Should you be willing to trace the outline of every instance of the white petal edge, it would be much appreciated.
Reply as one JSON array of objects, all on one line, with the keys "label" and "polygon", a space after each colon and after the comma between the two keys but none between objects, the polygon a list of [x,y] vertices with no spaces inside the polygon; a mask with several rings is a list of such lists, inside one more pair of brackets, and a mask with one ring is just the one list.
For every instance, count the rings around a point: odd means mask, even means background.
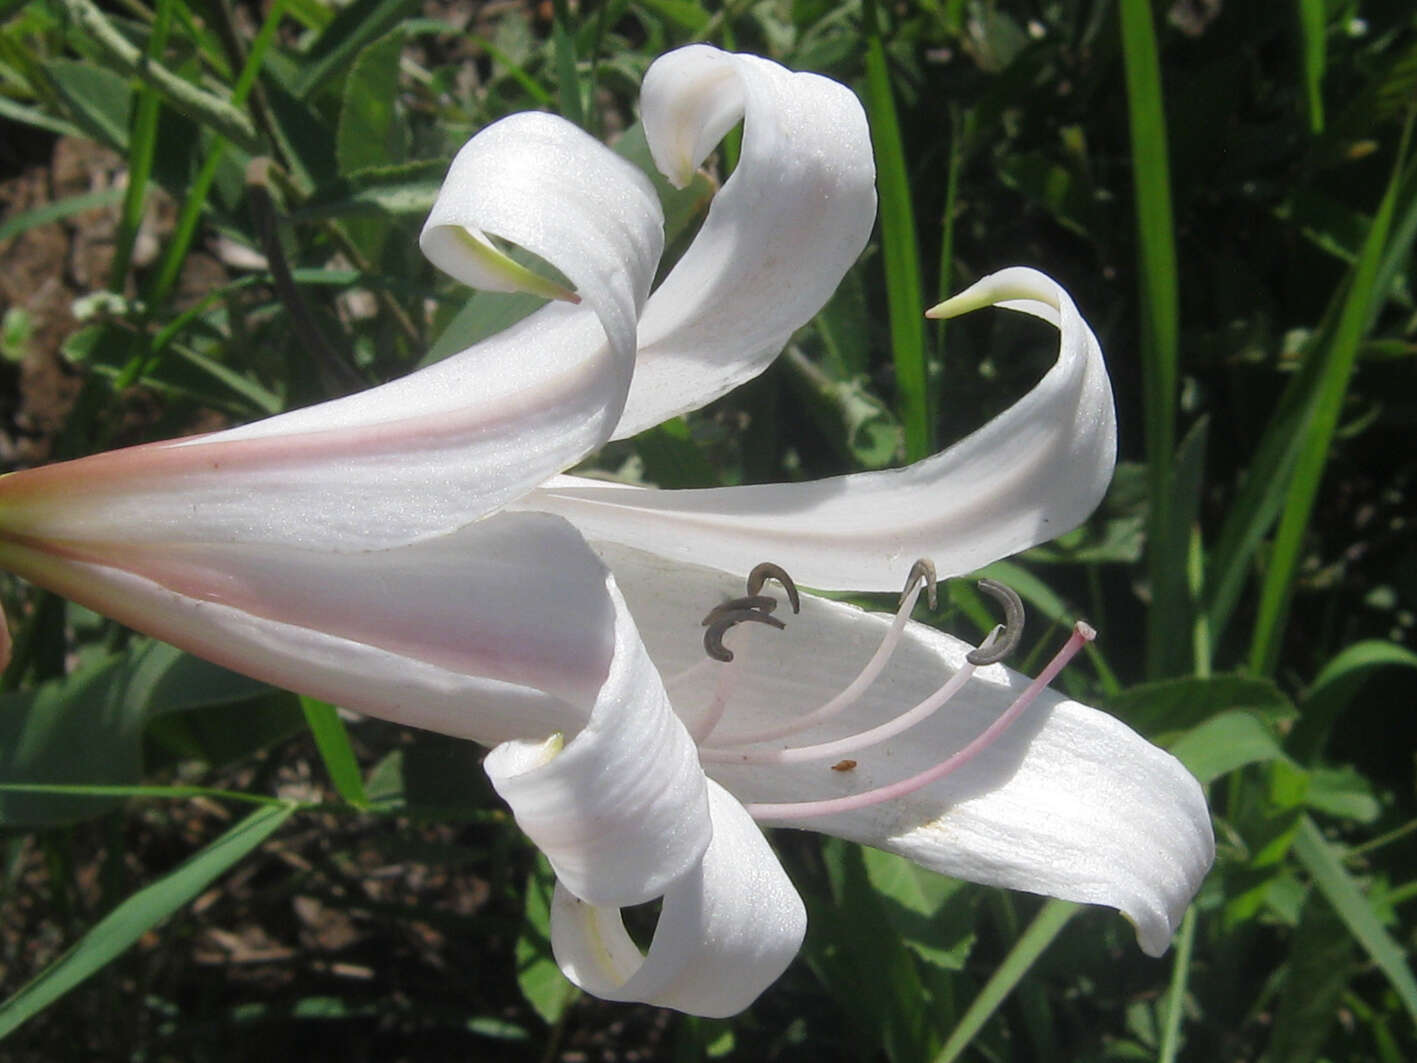
[{"label": "white petal edge", "polygon": [[643,1002],[705,1017],[724,1018],[742,1011],[784,972],[799,949],[806,929],[806,909],[761,832],[736,800],[715,783],[708,783],[714,837],[700,865],[666,891],[656,931],[647,955],[642,955],[625,930],[618,909],[584,904],[558,882],[551,907],[551,940],[556,959],[567,978],[586,991],[603,999]]},{"label": "white petal edge", "polygon": [[662,244],[662,215],[652,187],[641,173],[568,123],[542,114],[503,120],[474,137],[460,153],[431,220],[433,245],[455,225],[491,232],[527,247],[556,265],[577,285],[586,305],[552,304],[488,340],[416,373],[374,389],[223,432],[93,456],[0,480],[7,531],[44,540],[276,543],[347,550],[383,548],[443,533],[483,516],[603,444],[619,417],[633,367],[636,316],[651,282]]},{"label": "white petal edge", "polygon": [[963,573],[1064,533],[1085,519],[1103,497],[1115,463],[1116,431],[1112,394],[1098,342],[1065,291],[1047,276],[1027,268],[1011,268],[987,277],[949,302],[954,311],[994,304],[1048,321],[1060,330],[1059,359],[1030,392],[984,427],[937,455],[901,469],[797,483],[672,491],[640,488],[561,476],[516,503],[517,507],[557,512],[576,524],[591,541],[616,542],[679,560],[744,574],[765,558],[783,565],[799,583],[827,589],[898,590],[916,558],[932,559],[941,576]]},{"label": "white petal edge", "polygon": [[[528,522],[508,513],[441,538],[385,551],[348,555],[237,546],[203,552],[153,550],[149,571],[129,571],[99,560],[42,553],[32,547],[0,542],[0,565],[29,580],[161,640],[247,675],[375,717],[489,745],[561,731],[572,734],[585,724],[610,666],[614,611],[604,592],[607,572],[566,522],[545,515]],[[557,595],[537,594],[549,558],[555,558]],[[121,557],[140,565],[144,558]]]},{"label": "white petal edge", "polygon": [[[766,821],[833,834],[905,856],[926,867],[956,877],[1120,909],[1133,922],[1143,951],[1162,952],[1214,859],[1213,833],[1201,786],[1179,762],[1109,715],[1047,690],[1016,724],[968,765],[909,797],[853,812],[812,819]],[[887,617],[805,594],[800,616],[787,615],[785,631],[744,624],[728,636],[738,671],[725,717],[710,739],[723,744],[740,735],[790,721],[842,691],[872,655],[890,623]],[[924,723],[878,746],[799,765],[707,765],[711,776],[745,803],[802,801],[845,796],[904,779],[939,762],[980,734],[1029,682],[1001,664],[978,669],[963,691]],[[704,658],[700,618],[712,604],[743,593],[740,579],[613,546],[601,546],[680,712],[693,727],[713,699],[723,665]],[[882,674],[850,711],[805,733],[757,747],[779,748],[837,739],[883,723],[922,701],[962,666],[970,645],[913,622]],[[830,769],[842,756],[856,761],[848,773]]]},{"label": "white petal edge", "polygon": [[656,898],[699,863],[711,839],[706,780],[692,739],[672,709],[662,683],[612,579],[607,576],[607,591],[615,607],[615,650],[605,682],[585,727],[562,745],[557,736],[501,744],[490,752],[483,765],[497,792],[511,806],[519,826],[546,855],[562,884],[579,898],[596,905],[629,906]]},{"label": "white petal edge", "polygon": [[820,310],[866,245],[875,217],[874,163],[867,124],[860,102],[848,88],[816,74],[793,72],[760,57],[727,53],[705,45],[692,45],[661,56],[647,71],[641,94],[642,119],[653,158],[669,179],[682,184],[741,116],[744,125],[738,166],[720,190],[696,239],[648,302],[640,324],[640,347],[629,397],[613,438],[624,438],[710,401],[760,373],[778,355],[791,334]]}]

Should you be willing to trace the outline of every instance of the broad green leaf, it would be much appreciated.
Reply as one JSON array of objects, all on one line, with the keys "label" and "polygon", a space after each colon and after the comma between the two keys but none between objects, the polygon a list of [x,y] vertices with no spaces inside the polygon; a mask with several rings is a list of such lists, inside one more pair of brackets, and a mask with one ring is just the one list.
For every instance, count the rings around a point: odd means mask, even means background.
[{"label": "broad green leaf", "polygon": [[356,0],[341,10],[319,36],[305,57],[298,82],[294,87],[295,95],[303,99],[307,98],[329,80],[346,72],[366,45],[383,37],[418,8],[417,0]]},{"label": "broad green leaf", "polygon": [[949,971],[962,971],[975,942],[974,918],[979,894],[960,881],[927,871],[901,857],[870,848],[863,848],[862,855],[868,880],[884,901],[882,908],[887,919],[904,944],[927,964]]},{"label": "broad green leaf", "polygon": [[1338,718],[1357,695],[1373,670],[1385,667],[1417,668],[1417,653],[1398,645],[1380,640],[1366,640],[1345,648],[1326,664],[1301,702],[1302,716],[1286,744],[1298,761],[1309,763],[1318,756]]},{"label": "broad green leaf", "polygon": [[1381,814],[1382,806],[1375,793],[1373,785],[1364,775],[1350,767],[1340,768],[1314,768],[1310,770],[1310,779],[1306,797],[1309,807],[1329,815],[1367,824],[1373,824]]},{"label": "broad green leaf", "polygon": [[64,59],[51,59],[44,63],[44,69],[56,90],[70,108],[73,119],[91,138],[120,152],[127,152],[129,121],[133,92],[126,80],[105,67],[93,63]]},{"label": "broad green leaf", "polygon": [[404,41],[402,32],[395,31],[371,43],[359,52],[345,81],[336,138],[339,173],[348,175],[364,169],[402,162],[407,142],[406,125],[398,119],[395,103],[398,97],[399,67]]},{"label": "broad green leaf", "polygon": [[1386,977],[1412,1019],[1417,1022],[1417,982],[1408,965],[1403,949],[1387,932],[1358,884],[1343,866],[1341,858],[1311,819],[1305,816],[1301,821],[1294,843],[1294,851],[1314,879],[1315,884],[1335,910],[1350,932]]},{"label": "broad green leaf", "polygon": [[290,817],[295,806],[279,805],[259,808],[183,864],[122,902],[49,967],[0,1005],[0,1037],[4,1037],[28,1019],[108,964],[146,933],[192,899],[211,882],[260,845]]},{"label": "broad green leaf", "polygon": [[1241,710],[1221,712],[1193,728],[1170,745],[1169,749],[1204,785],[1245,765],[1287,758],[1271,726],[1257,715]]},{"label": "broad green leaf", "polygon": [[1272,725],[1294,719],[1297,709],[1272,681],[1241,675],[1220,676],[1176,678],[1138,685],[1107,699],[1106,707],[1144,735],[1155,741],[1187,731],[1219,714],[1233,710],[1245,710]]},{"label": "broad green leaf", "polygon": [[[12,783],[131,784],[141,777],[142,732],[155,716],[209,706],[254,705],[270,688],[154,640],[135,640],[123,653],[102,659],[63,678],[46,682],[31,690],[0,695],[0,781]],[[29,825],[65,822],[89,816],[111,805],[111,801],[51,795],[8,794],[0,798],[0,824]]]},{"label": "broad green leaf", "polygon": [[911,955],[885,915],[882,899],[869,881],[861,847],[829,838],[823,845],[823,855],[831,882],[834,903],[818,904],[809,896],[809,925],[813,927],[806,944],[808,962],[841,1011],[849,1028],[861,1034],[858,1042],[864,1054],[882,1052],[894,1063],[910,1063],[931,1056],[941,1040],[933,1025],[928,991]]}]

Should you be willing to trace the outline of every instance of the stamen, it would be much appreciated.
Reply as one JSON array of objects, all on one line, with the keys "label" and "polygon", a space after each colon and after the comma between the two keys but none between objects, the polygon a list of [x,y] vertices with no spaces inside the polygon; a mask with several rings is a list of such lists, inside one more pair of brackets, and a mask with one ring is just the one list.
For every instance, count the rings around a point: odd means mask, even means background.
[{"label": "stamen", "polygon": [[[716,678],[713,698],[697,723],[689,725],[690,735],[696,745],[701,746],[707,741],[724,716],[727,706],[735,691],[742,673],[742,664],[735,660],[723,668],[706,660],[702,663],[716,669]],[[751,630],[743,632],[742,640],[751,645]],[[740,645],[740,654],[749,647]],[[735,657],[730,650],[730,657]]]},{"label": "stamen", "polygon": [[800,613],[800,596],[794,581],[783,568],[771,562],[763,562],[756,565],[751,571],[747,579],[747,592],[749,596],[758,596],[768,579],[776,580],[783,588],[791,605],[794,614]]},{"label": "stamen", "polygon": [[932,610],[937,609],[937,583],[935,566],[929,559],[921,558],[914,563],[909,573],[901,595],[902,604],[913,589],[923,580],[925,586],[928,607]]},{"label": "stamen", "polygon": [[714,607],[704,618],[701,622],[701,626],[709,626],[720,614],[743,610],[758,611],[768,613],[773,612],[777,606],[777,600],[771,596],[759,595],[754,595],[730,600]]},{"label": "stamen", "polygon": [[798,820],[858,810],[908,795],[927,786],[968,763],[989,746],[1013,724],[1084,645],[1096,638],[1096,632],[1087,623],[1078,621],[1067,643],[1011,705],[971,742],[938,764],[904,780],[860,793],[839,798],[802,802],[745,804],[748,813],[758,820]]},{"label": "stamen", "polygon": [[754,608],[725,609],[719,606],[706,617],[707,627],[704,636],[704,648],[710,657],[723,662],[731,662],[734,658],[733,652],[723,645],[722,638],[729,629],[738,623],[748,621],[764,623],[779,629],[784,629],[786,625],[781,621],[765,612]]},{"label": "stamen", "polygon": [[853,681],[837,695],[816,709],[786,723],[734,736],[720,748],[729,748],[750,745],[799,733],[836,716],[854,704],[880,675],[900,641],[902,633],[922,590],[934,590],[934,565],[922,558],[912,568],[897,611],[889,629],[872,657]]},{"label": "stamen", "polygon": [[972,677],[976,666],[967,662],[938,690],[909,710],[877,727],[838,739],[810,745],[771,750],[749,750],[735,751],[730,748],[706,748],[699,750],[702,763],[752,764],[792,764],[832,758],[869,748],[911,728],[931,716],[950,700]]},{"label": "stamen", "polygon": [[999,662],[1009,656],[1017,647],[1022,639],[1024,622],[1024,607],[1019,595],[1011,588],[997,581],[985,578],[978,581],[978,588],[1001,604],[1005,613],[1005,621],[1002,633],[996,640],[989,641],[969,653],[966,659],[971,665],[982,666]]}]

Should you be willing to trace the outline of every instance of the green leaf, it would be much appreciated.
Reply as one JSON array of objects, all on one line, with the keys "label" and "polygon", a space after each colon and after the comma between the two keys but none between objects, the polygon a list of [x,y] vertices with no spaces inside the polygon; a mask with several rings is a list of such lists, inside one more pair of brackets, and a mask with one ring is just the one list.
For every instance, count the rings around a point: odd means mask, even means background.
[{"label": "green leaf", "polygon": [[1150,2],[1118,4],[1125,72],[1130,133],[1133,188],[1136,215],[1141,313],[1141,351],[1150,506],[1148,542],[1148,573],[1153,590],[1148,629],[1148,675],[1160,676],[1171,648],[1175,618],[1183,603],[1170,598],[1177,585],[1169,576],[1176,569],[1183,571],[1188,539],[1174,537],[1171,482],[1179,353],[1179,295],[1167,132],[1158,52]]},{"label": "green leaf", "polygon": [[885,268],[892,355],[894,361],[900,418],[905,434],[906,460],[914,462],[934,452],[934,422],[931,410],[924,338],[922,287],[910,182],[877,6],[869,1],[864,10],[866,29],[866,74],[865,99],[876,157],[881,241]]},{"label": "green leaf", "polygon": [[1188,432],[1177,449],[1170,475],[1171,502],[1165,507],[1166,528],[1160,530],[1154,520],[1149,522],[1151,534],[1162,533],[1170,562],[1150,569],[1151,584],[1152,604],[1148,622],[1152,633],[1160,631],[1161,641],[1149,658],[1149,672],[1152,678],[1188,673],[1195,667],[1195,617],[1198,603],[1194,602],[1188,579],[1188,567],[1180,562],[1194,530],[1198,527],[1201,493],[1203,485],[1209,420],[1202,416]]},{"label": "green leaf", "polygon": [[1304,84],[1310,129],[1313,134],[1323,133],[1324,117],[1322,89],[1326,55],[1325,28],[1325,0],[1297,0],[1297,9],[1303,57]]},{"label": "green leaf", "polygon": [[0,1038],[7,1034],[112,961],[148,931],[196,896],[203,888],[260,845],[284,823],[296,809],[291,805],[276,805],[256,810],[175,870],[129,897],[100,921],[48,968],[0,1005]]},{"label": "green leaf", "polygon": [[1331,341],[1327,346],[1307,430],[1300,438],[1283,510],[1261,586],[1249,657],[1251,670],[1261,675],[1272,672],[1276,664],[1303,541],[1349,384],[1361,340],[1370,323],[1377,273],[1394,212],[1401,174],[1401,165],[1393,173],[1348,285]]},{"label": "green leaf", "polygon": [[1375,823],[1382,811],[1382,806],[1374,791],[1373,784],[1361,773],[1350,767],[1338,768],[1315,768],[1310,770],[1310,779],[1306,797],[1308,806],[1325,814],[1367,824]]},{"label": "green leaf", "polygon": [[848,1027],[864,1035],[859,1045],[865,1053],[883,1052],[894,1063],[908,1063],[931,1056],[940,1040],[933,1023],[928,990],[909,952],[889,922],[883,901],[867,875],[864,851],[854,844],[828,839],[823,844],[823,858],[827,865],[835,904],[809,904],[809,923],[815,928],[807,943],[808,962],[842,1012]]},{"label": "green leaf", "polygon": [[863,848],[862,855],[868,881],[884,901],[882,910],[901,941],[924,962],[947,971],[962,971],[975,942],[974,917],[979,893],[960,881],[928,871],[901,857],[870,848]]},{"label": "green leaf", "polygon": [[999,1008],[1080,908],[1079,904],[1054,899],[1047,901],[972,1002],[941,1050],[934,1058],[934,1063],[950,1063],[961,1055],[995,1012]]},{"label": "green leaf", "polygon": [[1195,727],[1169,746],[1170,751],[1192,772],[1202,784],[1207,784],[1248,764],[1288,759],[1270,724],[1255,714],[1240,710],[1221,712]]},{"label": "green leaf", "polygon": [[549,1026],[554,1026],[579,995],[579,990],[566,979],[555,960],[550,943],[550,906],[555,883],[555,877],[544,857],[538,854],[535,868],[528,874],[524,891],[524,918],[515,946],[518,984],[525,999]]},{"label": "green leaf", "polygon": [[344,800],[356,807],[367,807],[368,803],[358,762],[350,743],[347,731],[336,709],[325,701],[302,695],[300,701],[305,718],[327,771],[336,790]]},{"label": "green leaf", "polygon": [[110,206],[122,200],[125,191],[119,187],[110,187],[99,191],[71,197],[47,204],[9,217],[0,223],[0,243],[40,225],[44,225],[87,210]]},{"label": "green leaf", "polygon": [[306,99],[328,80],[349,70],[359,54],[368,44],[384,37],[405,18],[419,9],[417,0],[355,0],[340,11],[320,35],[306,57],[295,91],[296,97]]},{"label": "green leaf", "polygon": [[[141,778],[143,732],[149,721],[159,714],[182,712],[205,706],[249,705],[270,690],[266,686],[153,640],[136,640],[120,655],[107,657],[62,678],[41,684],[32,690],[0,695],[0,780],[7,783],[134,784]],[[7,826],[63,823],[90,816],[112,805],[110,800],[38,794],[0,796],[0,822]]]},{"label": "green leaf", "polygon": [[126,152],[128,144],[129,115],[132,107],[133,92],[126,80],[105,67],[88,62],[64,59],[51,59],[43,64],[43,68],[60,96],[69,107],[73,118],[89,137],[120,152]]},{"label": "green leaf", "polygon": [[403,32],[394,31],[368,45],[359,52],[345,81],[336,137],[336,149],[339,173],[348,175],[364,169],[401,162],[406,148],[407,133],[405,124],[398,119],[395,103],[398,98],[400,60],[404,43]]},{"label": "green leaf", "polygon": [[1235,710],[1243,710],[1272,726],[1295,719],[1297,711],[1284,693],[1271,681],[1242,675],[1220,675],[1209,677],[1185,677],[1140,684],[1107,699],[1106,707],[1152,741],[1160,741],[1190,730],[1219,714]]},{"label": "green leaf", "polygon": [[1291,941],[1267,1053],[1269,1059],[1286,1063],[1309,1063],[1319,1057],[1329,1032],[1337,1021],[1344,991],[1354,972],[1355,951],[1352,938],[1332,906],[1320,892],[1312,891],[1307,898]]},{"label": "green leaf", "polygon": [[1366,640],[1345,648],[1326,664],[1301,702],[1302,716],[1287,742],[1289,750],[1300,762],[1309,763],[1319,756],[1337,719],[1358,694],[1373,670],[1385,667],[1417,668],[1417,653],[1392,643],[1379,640]]},{"label": "green leaf", "polygon": [[1417,983],[1407,963],[1403,949],[1387,932],[1358,884],[1343,866],[1341,858],[1310,818],[1303,816],[1294,841],[1294,851],[1312,876],[1317,887],[1335,910],[1350,932],[1386,977],[1412,1019],[1417,1022]]}]

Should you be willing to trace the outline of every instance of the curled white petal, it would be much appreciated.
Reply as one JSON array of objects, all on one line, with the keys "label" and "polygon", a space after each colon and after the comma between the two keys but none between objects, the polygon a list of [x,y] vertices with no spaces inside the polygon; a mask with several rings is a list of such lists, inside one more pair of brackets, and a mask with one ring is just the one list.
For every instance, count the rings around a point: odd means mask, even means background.
[{"label": "curled white petal", "polygon": [[736,800],[715,783],[708,783],[714,837],[700,865],[666,890],[656,932],[647,955],[642,955],[625,930],[618,909],[585,904],[558,882],[551,909],[551,939],[556,958],[566,976],[587,992],[606,999],[644,1002],[707,1017],[727,1017],[743,1010],[786,969],[800,946],[806,927],[805,908],[760,831]]},{"label": "curled white petal", "polygon": [[[640,216],[654,213],[658,203],[653,187],[641,172],[570,123],[553,115],[529,112],[511,115],[480,131],[454,159],[420,236],[420,247],[435,265],[470,286],[496,290],[523,290],[486,264],[486,234],[500,236],[558,265],[598,314],[615,350],[627,359],[635,349],[636,323],[662,250],[662,230],[637,224]],[[519,195],[507,195],[505,189],[519,189]],[[555,203],[554,215],[544,204]]]},{"label": "curled white petal", "polygon": [[543,741],[507,743],[494,748],[483,763],[493,785],[512,808],[519,825],[548,858],[562,883],[580,898],[597,905],[628,906],[654,899],[699,863],[712,835],[705,780],[692,739],[672,710],[661,680],[611,579],[607,588],[616,608],[615,649],[608,674],[584,729],[560,745]]},{"label": "curled white petal", "polygon": [[348,550],[382,548],[448,532],[489,513],[603,444],[619,417],[633,368],[636,318],[654,273],[662,242],[662,213],[648,180],[617,156],[567,123],[545,116],[523,115],[488,128],[465,146],[438,201],[429,238],[436,248],[454,230],[490,231],[540,253],[576,284],[585,304],[553,303],[514,326],[446,360],[377,388],[219,433],[116,451],[27,473],[25,480],[0,488],[7,532],[39,540],[77,542],[244,542]]},{"label": "curled white petal", "polygon": [[[910,796],[847,813],[773,824],[805,827],[899,853],[931,869],[964,879],[1118,908],[1134,923],[1143,950],[1162,952],[1213,859],[1215,844],[1201,787],[1179,762],[1110,716],[1047,690],[1016,724],[965,766]],[[844,689],[874,652],[889,624],[888,618],[808,595],[781,632],[746,624],[733,646],[737,673],[725,715],[708,740],[724,745],[803,715]],[[803,764],[708,764],[712,776],[745,803],[798,802],[845,796],[904,779],[941,761],[979,735],[1028,683],[1027,678],[996,664],[978,669],[966,687],[928,720],[881,744]],[[706,607],[742,592],[738,580],[619,548],[603,548],[679,709],[692,725],[717,692],[718,663],[704,661],[699,622]],[[840,739],[889,721],[930,695],[961,667],[971,646],[913,622],[881,675],[847,713],[800,734],[752,748],[768,749]],[[839,757],[852,758],[852,771],[831,770]]]},{"label": "curled white petal", "polygon": [[630,394],[614,438],[623,438],[714,399],[761,372],[781,350],[792,333],[819,311],[866,244],[875,216],[874,164],[866,119],[858,99],[844,86],[815,74],[791,72],[767,60],[695,44],[660,57],[647,72],[640,97],[645,131],[655,162],[673,182],[684,183],[726,131],[743,118],[742,149],[737,167],[714,199],[696,240],[647,303],[640,327],[640,348]]},{"label": "curled white petal", "polygon": [[617,542],[676,559],[743,573],[768,556],[788,569],[800,583],[823,588],[888,590],[898,588],[915,558],[931,558],[941,575],[963,573],[1066,532],[1086,518],[1102,498],[1115,462],[1116,432],[1112,393],[1097,340],[1062,287],[1036,271],[1016,267],[990,276],[946,305],[956,308],[996,304],[1045,319],[1060,329],[1059,359],[1032,391],[985,426],[941,453],[901,469],[797,483],[675,491],[636,488],[558,476],[516,505],[562,513],[592,540]]}]

